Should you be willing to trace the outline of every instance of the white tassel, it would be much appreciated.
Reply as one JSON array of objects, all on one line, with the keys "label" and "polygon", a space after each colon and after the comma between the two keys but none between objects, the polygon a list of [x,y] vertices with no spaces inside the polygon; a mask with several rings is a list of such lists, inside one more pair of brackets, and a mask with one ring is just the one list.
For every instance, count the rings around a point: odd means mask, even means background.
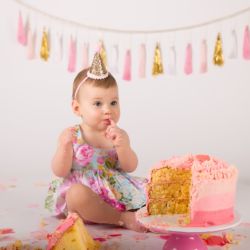
[{"label": "white tassel", "polygon": [[[61,34],[57,33],[56,32],[56,36],[55,34],[53,41],[54,40],[53,42],[54,46],[54,56],[53,56],[55,61],[58,62],[62,61],[63,57],[63,39]],[[52,49],[53,51],[53,48]]]},{"label": "white tassel", "polygon": [[176,53],[175,46],[171,46],[170,48],[168,68],[169,68],[169,74],[171,75],[175,75],[176,73]]},{"label": "white tassel", "polygon": [[27,58],[31,60],[35,58],[35,51],[36,37],[36,33],[35,31],[33,32],[29,27],[28,31],[27,42]]},{"label": "white tassel", "polygon": [[114,45],[113,45],[111,49],[110,60],[110,69],[109,69],[111,73],[116,74],[118,73],[118,68],[119,58],[119,54],[118,45],[116,44]]},{"label": "white tassel", "polygon": [[89,66],[89,44],[86,42],[83,43],[82,52],[82,69],[88,68]]},{"label": "white tassel", "polygon": [[236,32],[237,31],[233,30],[231,31],[230,48],[229,57],[230,59],[234,59],[238,57],[238,53],[237,48],[238,50],[238,44]]}]

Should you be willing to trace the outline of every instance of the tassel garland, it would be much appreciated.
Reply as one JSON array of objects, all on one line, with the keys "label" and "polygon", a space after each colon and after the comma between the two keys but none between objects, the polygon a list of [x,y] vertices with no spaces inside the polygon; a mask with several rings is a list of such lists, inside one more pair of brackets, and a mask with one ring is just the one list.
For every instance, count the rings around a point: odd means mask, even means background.
[{"label": "tassel garland", "polygon": [[[18,11],[16,37],[17,43],[27,47],[26,52],[27,59],[31,60],[39,57],[45,61],[52,60],[58,62],[66,61],[67,69],[70,72],[75,72],[77,68],[77,60],[81,63],[80,68],[84,69],[89,67],[89,57],[93,47],[85,31],[81,28],[81,32],[85,32],[84,36],[79,35],[78,39],[85,37],[86,39],[77,43],[77,38],[70,36],[68,48],[68,58],[64,59],[66,50],[64,44],[65,34],[52,30],[52,33],[45,25],[41,35],[36,32],[38,32],[34,27],[29,25],[29,18],[23,18],[21,11]],[[224,47],[224,41],[226,48],[226,57],[232,59],[239,58],[239,52],[244,60],[250,60],[250,35],[249,24],[245,25],[242,36],[235,28],[231,29],[228,37],[223,33],[223,43],[220,31],[216,37],[215,42],[212,46],[213,52],[207,39],[201,40],[199,50],[197,54],[198,58],[198,71],[202,74],[207,72],[210,60],[210,50],[212,53],[212,63],[216,66],[223,66],[225,62]],[[118,42],[118,35],[114,34],[114,40],[107,44],[107,51],[103,39],[94,44],[98,46],[95,50],[100,53],[103,63],[110,72],[114,74],[120,73],[122,78],[127,81],[131,80],[133,71],[131,66],[132,62],[132,56],[133,47],[129,47],[125,52],[124,58],[120,58],[120,45]],[[164,46],[164,51],[167,55],[166,60],[167,64],[166,69],[166,74],[175,75],[178,70],[179,65],[184,70],[184,74],[189,75],[194,72],[196,57],[193,60],[193,52],[196,56],[196,48],[193,43],[187,43],[183,56],[178,50],[180,41],[182,42],[181,47],[185,42],[185,38],[182,29],[178,29],[178,33],[183,35],[182,39],[178,37],[177,43],[168,44],[169,40]],[[138,46],[138,55],[133,55],[133,60],[136,59],[135,65],[137,69],[138,78],[142,79],[146,77],[147,73],[147,51],[148,43],[143,42]],[[156,76],[164,73],[163,56],[161,48],[162,44],[156,41],[153,53],[152,75]],[[150,34],[146,34],[150,39],[150,44],[155,37],[153,37],[154,31]],[[239,36],[243,37],[242,48],[239,47]],[[120,68],[121,64],[121,60],[124,60],[123,69]],[[184,56],[183,65],[178,62],[181,61]],[[172,36],[176,30],[171,30]],[[123,32],[115,31],[114,33],[125,33]],[[169,32],[162,31],[162,35]],[[41,41],[37,40],[41,36]],[[80,53],[77,52],[79,46]],[[229,39],[224,40],[225,36]],[[101,31],[106,33],[105,29]],[[249,11],[247,8],[245,11]]]}]

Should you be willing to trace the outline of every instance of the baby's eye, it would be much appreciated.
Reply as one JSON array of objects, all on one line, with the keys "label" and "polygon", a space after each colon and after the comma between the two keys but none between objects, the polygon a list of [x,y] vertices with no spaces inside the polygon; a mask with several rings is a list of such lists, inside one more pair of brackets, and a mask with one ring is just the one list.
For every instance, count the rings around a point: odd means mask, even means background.
[{"label": "baby's eye", "polygon": [[93,104],[98,107],[101,106],[102,103],[99,101],[97,101]]},{"label": "baby's eye", "polygon": [[118,102],[116,101],[112,101],[111,104],[113,106],[117,105]]}]

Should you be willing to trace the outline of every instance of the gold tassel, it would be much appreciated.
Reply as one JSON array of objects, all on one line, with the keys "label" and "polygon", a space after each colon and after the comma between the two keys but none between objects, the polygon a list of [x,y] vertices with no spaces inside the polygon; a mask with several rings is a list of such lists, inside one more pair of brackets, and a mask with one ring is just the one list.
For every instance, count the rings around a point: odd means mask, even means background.
[{"label": "gold tassel", "polygon": [[222,42],[221,35],[222,34],[218,33],[216,42],[214,51],[213,62],[215,65],[222,66],[224,63],[224,59],[222,47]]},{"label": "gold tassel", "polygon": [[40,53],[40,57],[46,61],[48,60],[49,56],[49,47],[48,34],[44,29],[43,33],[41,46]]},{"label": "gold tassel", "polygon": [[106,52],[103,41],[100,41],[99,50],[100,55],[105,66],[107,67],[107,57]]},{"label": "gold tassel", "polygon": [[159,44],[157,43],[156,47],[155,48],[154,58],[153,63],[152,75],[156,75],[163,74],[163,66],[161,56],[161,52]]}]

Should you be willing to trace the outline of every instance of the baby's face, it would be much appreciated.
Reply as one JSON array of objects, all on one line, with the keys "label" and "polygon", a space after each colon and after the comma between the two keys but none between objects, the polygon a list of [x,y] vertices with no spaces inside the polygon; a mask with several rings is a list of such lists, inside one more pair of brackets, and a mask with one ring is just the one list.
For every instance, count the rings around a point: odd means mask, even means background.
[{"label": "baby's face", "polygon": [[79,107],[80,113],[84,120],[84,123],[90,127],[96,130],[105,130],[110,123],[110,118],[116,123],[118,122],[120,115],[120,109],[119,102],[118,89],[116,86],[108,88],[97,87],[89,84],[83,85],[80,90],[79,97]]}]

